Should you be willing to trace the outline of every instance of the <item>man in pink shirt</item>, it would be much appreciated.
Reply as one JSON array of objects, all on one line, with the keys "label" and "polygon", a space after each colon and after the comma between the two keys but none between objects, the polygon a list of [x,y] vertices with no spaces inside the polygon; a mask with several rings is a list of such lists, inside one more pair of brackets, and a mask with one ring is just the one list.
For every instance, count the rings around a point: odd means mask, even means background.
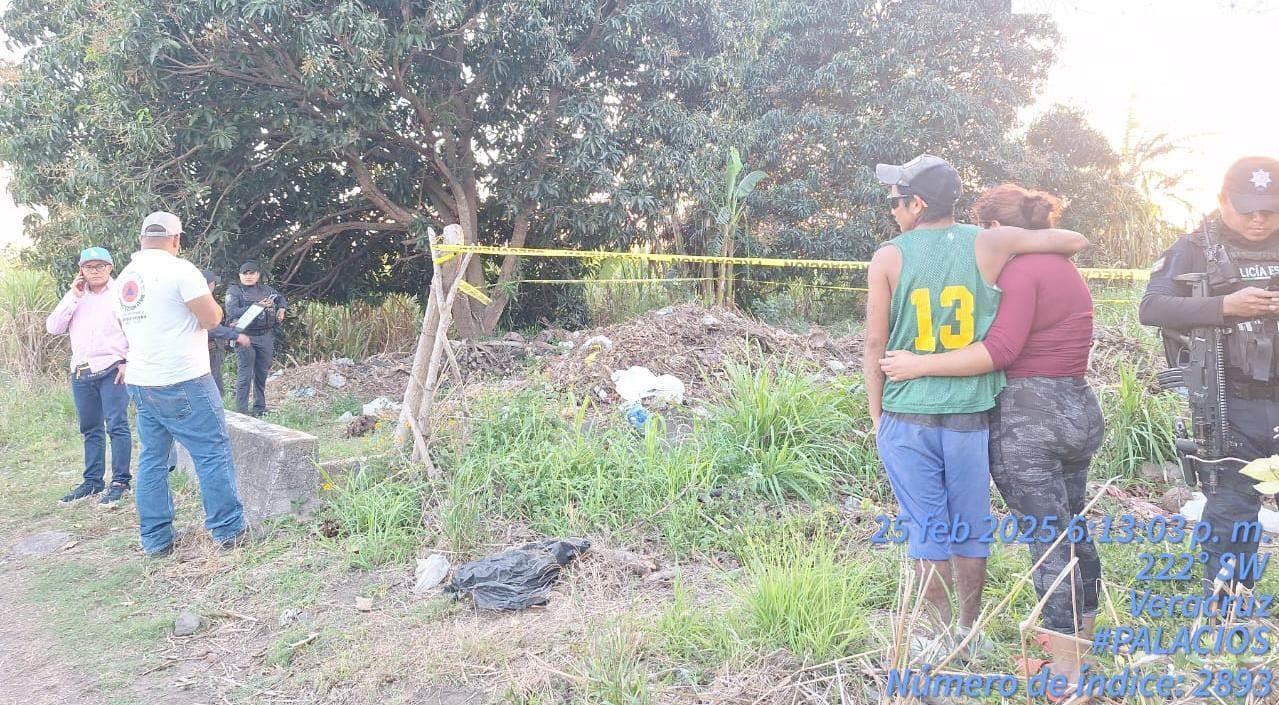
[{"label": "man in pink shirt", "polygon": [[[99,506],[114,506],[129,489],[132,442],[127,413],[129,398],[124,382],[128,344],[115,311],[113,297],[115,282],[111,276],[113,261],[108,251],[100,247],[91,247],[81,251],[78,273],[70,289],[45,322],[51,335],[69,334],[72,348],[71,381],[73,395],[84,443],[84,480],[59,501],[68,504],[100,494]],[[104,487],[106,439],[110,436],[112,471],[110,487]]]}]

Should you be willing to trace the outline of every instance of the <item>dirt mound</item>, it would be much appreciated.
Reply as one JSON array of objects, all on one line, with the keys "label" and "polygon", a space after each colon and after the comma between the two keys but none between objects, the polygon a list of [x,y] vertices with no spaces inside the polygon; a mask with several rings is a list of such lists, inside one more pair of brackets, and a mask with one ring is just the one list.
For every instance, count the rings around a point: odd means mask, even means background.
[{"label": "dirt mound", "polygon": [[613,371],[637,365],[647,367],[656,375],[671,374],[684,382],[687,396],[706,399],[709,395],[708,383],[723,376],[726,360],[735,359],[768,365],[788,360],[807,359],[828,370],[839,370],[859,365],[862,348],[860,336],[833,339],[823,331],[815,329],[804,335],[793,334],[721,308],[708,309],[687,304],[651,311],[627,323],[570,334],[569,341],[575,345],[565,353],[551,358],[548,370],[552,383],[558,388],[607,402],[619,401],[611,377]]},{"label": "dirt mound", "polygon": [[268,406],[276,408],[290,398],[306,400],[330,400],[349,395],[355,397],[362,404],[378,397],[386,397],[397,401],[401,399],[410,375],[413,358],[412,353],[389,353],[376,355],[358,362],[343,358],[331,361],[321,361],[284,369],[272,375],[267,384]]}]

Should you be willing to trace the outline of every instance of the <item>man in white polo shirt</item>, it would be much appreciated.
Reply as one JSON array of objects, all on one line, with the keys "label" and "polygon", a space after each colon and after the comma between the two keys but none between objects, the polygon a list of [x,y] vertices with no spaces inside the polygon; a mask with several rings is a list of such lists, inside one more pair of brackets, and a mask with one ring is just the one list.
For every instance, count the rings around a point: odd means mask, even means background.
[{"label": "man in white polo shirt", "polygon": [[175,537],[173,526],[174,510],[168,482],[169,452],[174,440],[182,444],[193,458],[206,516],[205,525],[218,545],[226,550],[239,544],[246,532],[222,403],[210,371],[206,331],[220,323],[223,315],[199,269],[179,256],[181,227],[178,216],[165,212],[154,212],[142,222],[141,247],[118,277],[116,289],[119,317],[131,351],[124,381],[136,408],[141,449],[134,488],[143,550],[149,557],[171,553]]}]

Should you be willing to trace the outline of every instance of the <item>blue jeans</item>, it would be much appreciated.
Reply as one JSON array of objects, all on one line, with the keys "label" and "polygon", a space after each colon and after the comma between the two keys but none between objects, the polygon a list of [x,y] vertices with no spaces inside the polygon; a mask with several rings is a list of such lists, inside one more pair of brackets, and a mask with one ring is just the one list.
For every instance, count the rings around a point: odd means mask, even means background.
[{"label": "blue jeans", "polygon": [[205,525],[215,541],[222,542],[234,538],[245,529],[243,510],[236,487],[236,470],[233,463],[224,410],[211,374],[165,387],[127,386],[137,409],[137,421],[141,447],[135,492],[142,546],[146,553],[161,551],[170,545],[175,537],[173,529],[174,509],[168,481],[171,448],[175,440],[186,448],[194,460],[205,516]]},{"label": "blue jeans", "polygon": [[132,453],[132,444],[127,413],[129,398],[125,385],[116,383],[117,365],[95,374],[72,372],[71,387],[84,447],[84,482],[103,490],[106,459],[106,438],[110,436],[112,468],[112,481],[128,485],[131,481],[130,469]]}]

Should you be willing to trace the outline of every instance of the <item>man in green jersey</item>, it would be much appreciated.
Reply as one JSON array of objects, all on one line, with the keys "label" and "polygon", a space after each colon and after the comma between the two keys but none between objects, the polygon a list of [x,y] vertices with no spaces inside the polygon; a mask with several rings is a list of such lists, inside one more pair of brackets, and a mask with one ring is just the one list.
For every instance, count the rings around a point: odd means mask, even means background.
[{"label": "man in green jersey", "polygon": [[1063,230],[1027,230],[1003,226],[987,230],[954,221],[954,208],[961,194],[959,174],[948,162],[926,153],[903,165],[877,164],[876,177],[889,188],[890,208],[902,232],[876,251],[869,268],[864,370],[878,450],[899,505],[910,558],[915,559],[925,595],[942,627],[951,624],[950,592],[957,594],[961,635],[971,628],[979,613],[989,547],[981,538],[988,527],[990,511],[987,413],[1004,383],[1002,371],[971,377],[924,377],[902,382],[886,381],[879,364],[886,350],[910,350],[920,355],[957,349],[984,338],[997,312],[1000,293],[994,283],[1005,263],[1014,255],[1033,252],[1074,254],[1089,244],[1081,234]]}]

